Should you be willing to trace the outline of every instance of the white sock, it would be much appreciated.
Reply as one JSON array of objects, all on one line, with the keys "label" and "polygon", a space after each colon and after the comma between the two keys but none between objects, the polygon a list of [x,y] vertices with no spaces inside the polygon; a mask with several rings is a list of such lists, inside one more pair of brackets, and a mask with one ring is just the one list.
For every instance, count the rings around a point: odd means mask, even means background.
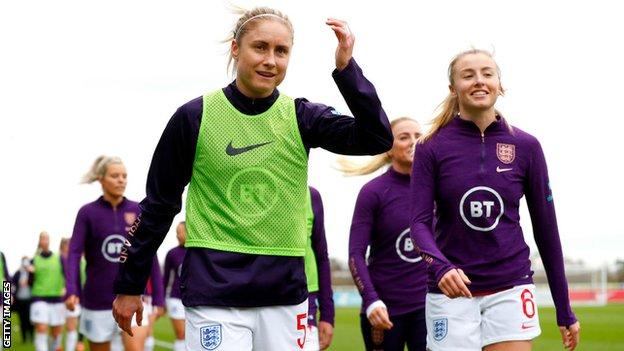
[{"label": "white sock", "polygon": [[123,351],[123,345],[120,333],[114,333],[111,343],[110,351]]},{"label": "white sock", "polygon": [[55,351],[61,348],[62,342],[62,334],[60,334],[55,338],[53,339],[52,348],[53,351]]},{"label": "white sock", "polygon": [[174,344],[173,351],[186,351],[185,344],[185,340],[175,340]]},{"label": "white sock", "polygon": [[145,345],[144,350],[147,351],[153,351],[155,342],[154,341],[154,337],[151,335],[147,337],[145,341]]},{"label": "white sock", "polygon": [[66,346],[65,351],[75,351],[76,346],[78,337],[78,335],[77,331],[68,331],[66,335]]},{"label": "white sock", "polygon": [[35,350],[38,351],[48,351],[48,335],[45,333],[35,333],[34,341],[35,345]]}]

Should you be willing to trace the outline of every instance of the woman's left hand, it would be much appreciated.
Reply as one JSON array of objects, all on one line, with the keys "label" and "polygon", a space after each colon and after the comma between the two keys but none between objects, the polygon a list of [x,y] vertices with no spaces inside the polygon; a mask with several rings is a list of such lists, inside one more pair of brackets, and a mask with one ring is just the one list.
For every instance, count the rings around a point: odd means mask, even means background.
[{"label": "woman's left hand", "polygon": [[560,331],[562,338],[563,344],[565,349],[572,351],[576,348],[579,343],[580,335],[580,322],[578,321],[573,324],[567,327],[563,326],[559,326]]},{"label": "woman's left hand", "polygon": [[328,18],[326,23],[334,32],[338,40],[338,45],[336,51],[336,67],[339,71],[345,68],[349,62],[352,56],[355,38],[348,25],[347,22],[332,18]]}]

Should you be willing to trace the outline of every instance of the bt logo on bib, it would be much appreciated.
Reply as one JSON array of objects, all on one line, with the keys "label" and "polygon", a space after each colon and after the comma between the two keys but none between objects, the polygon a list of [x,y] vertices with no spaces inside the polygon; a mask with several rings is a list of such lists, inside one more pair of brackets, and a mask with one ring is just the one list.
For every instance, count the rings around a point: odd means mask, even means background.
[{"label": "bt logo on bib", "polygon": [[504,205],[501,197],[494,189],[483,186],[478,186],[470,189],[464,194],[460,202],[459,209],[461,217],[467,226],[478,231],[492,231],[498,224],[500,219],[504,212]]}]

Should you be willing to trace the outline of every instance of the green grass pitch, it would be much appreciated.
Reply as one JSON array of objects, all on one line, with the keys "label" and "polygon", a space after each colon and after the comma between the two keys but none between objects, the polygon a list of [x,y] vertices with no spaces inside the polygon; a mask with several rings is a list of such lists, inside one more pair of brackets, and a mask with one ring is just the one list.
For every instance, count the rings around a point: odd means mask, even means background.
[{"label": "green grass pitch", "polygon": [[[624,350],[624,304],[613,304],[603,307],[574,307],[575,312],[581,323],[581,342],[577,350],[586,351],[605,351]],[[363,350],[363,344],[360,332],[358,309],[352,308],[339,308],[336,312],[336,321],[334,337],[330,350],[338,351]],[[533,350],[541,351],[563,350],[558,330],[556,326],[554,308],[541,308],[539,311],[540,315],[542,334],[534,342]],[[156,322],[155,335],[157,339],[166,342],[173,342],[173,333],[169,319],[165,317]],[[16,327],[19,323],[14,316],[12,327],[12,338],[13,344],[10,350],[21,351],[29,351],[34,350],[34,346],[21,344],[19,333]],[[155,351],[164,351],[168,348],[156,346]]]}]

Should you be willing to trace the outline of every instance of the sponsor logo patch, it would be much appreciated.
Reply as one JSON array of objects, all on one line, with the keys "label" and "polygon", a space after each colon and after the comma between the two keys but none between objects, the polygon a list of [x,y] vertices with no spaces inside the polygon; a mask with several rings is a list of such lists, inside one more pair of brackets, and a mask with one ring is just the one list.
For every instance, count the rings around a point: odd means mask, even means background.
[{"label": "sponsor logo patch", "polygon": [[222,338],[222,328],[220,324],[215,325],[211,325],[200,328],[200,343],[204,349],[209,350],[213,350],[217,348],[221,344]]},{"label": "sponsor logo patch", "polygon": [[501,162],[505,164],[509,164],[513,162],[515,158],[515,145],[511,144],[499,143],[497,143],[497,157]]},{"label": "sponsor logo patch", "polygon": [[229,143],[226,148],[226,154],[230,156],[235,156],[252,150],[271,143],[274,141],[267,141],[269,142],[260,143],[247,146],[239,148],[233,147],[232,142]]},{"label": "sponsor logo patch", "polygon": [[418,251],[411,238],[409,234],[411,229],[407,228],[399,235],[396,241],[395,245],[396,251],[399,257],[404,261],[411,263],[415,263],[421,261],[422,257],[418,253]]},{"label": "sponsor logo patch", "polygon": [[466,225],[472,229],[485,232],[490,231],[496,228],[504,212],[504,204],[501,196],[492,188],[484,186],[478,186],[470,189],[464,194],[460,202],[459,207],[460,215]]},{"label": "sponsor logo patch", "polygon": [[118,263],[125,240],[124,236],[117,234],[112,234],[105,239],[102,244],[101,251],[105,259],[111,262]]}]

